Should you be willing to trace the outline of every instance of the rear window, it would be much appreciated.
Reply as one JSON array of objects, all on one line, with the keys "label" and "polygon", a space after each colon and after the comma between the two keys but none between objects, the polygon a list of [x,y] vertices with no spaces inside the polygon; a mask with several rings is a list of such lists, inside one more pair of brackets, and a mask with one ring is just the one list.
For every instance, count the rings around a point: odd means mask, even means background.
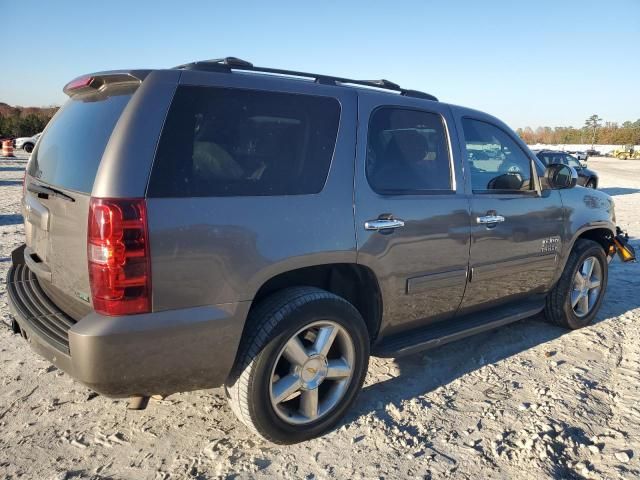
[{"label": "rear window", "polygon": [[156,197],[259,196],[313,194],[321,191],[326,181],[335,145],[340,115],[340,105],[334,98],[250,90],[195,86],[181,86],[177,90],[162,133],[149,185],[148,196]]},{"label": "rear window", "polygon": [[28,174],[50,184],[85,193],[91,192],[98,167],[107,144],[115,125],[133,93],[131,89],[123,90],[121,89],[113,92],[96,94],[89,97],[75,97],[69,100],[54,117],[39,142],[29,163]]}]

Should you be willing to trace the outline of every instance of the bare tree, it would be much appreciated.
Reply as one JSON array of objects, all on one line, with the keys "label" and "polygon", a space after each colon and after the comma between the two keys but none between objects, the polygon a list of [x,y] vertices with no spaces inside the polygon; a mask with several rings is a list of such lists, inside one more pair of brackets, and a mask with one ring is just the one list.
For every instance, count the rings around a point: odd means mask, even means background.
[{"label": "bare tree", "polygon": [[585,127],[591,134],[591,149],[593,150],[596,141],[596,137],[598,129],[601,125],[602,121],[603,121],[598,115],[594,114],[588,118],[585,122]]}]

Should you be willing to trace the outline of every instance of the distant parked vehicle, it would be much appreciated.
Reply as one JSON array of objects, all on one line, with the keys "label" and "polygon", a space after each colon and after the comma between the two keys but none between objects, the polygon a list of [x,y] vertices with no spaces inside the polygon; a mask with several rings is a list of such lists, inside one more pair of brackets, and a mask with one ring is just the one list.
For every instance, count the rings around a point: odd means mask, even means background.
[{"label": "distant parked vehicle", "polygon": [[587,168],[575,157],[566,153],[566,152],[550,150],[535,151],[536,155],[546,167],[553,164],[561,164],[570,166],[574,168],[578,175],[578,184],[585,187],[596,189],[598,184],[598,176],[596,172]]},{"label": "distant parked vehicle", "polygon": [[587,167],[587,162],[588,156],[586,152],[584,151],[566,151],[566,152],[574,157],[579,160],[581,166],[583,167]]},{"label": "distant parked vehicle", "polygon": [[588,155],[586,156],[600,156],[601,154],[601,152],[594,149],[589,149],[584,152]]},{"label": "distant parked vehicle", "polygon": [[626,145],[618,149],[612,150],[611,155],[617,158],[622,160],[631,159],[640,159],[640,150],[635,150],[633,145]]},{"label": "distant parked vehicle", "polygon": [[577,159],[582,162],[582,161],[586,161],[588,158],[588,154],[584,151],[578,151],[574,152],[568,152],[570,153]]},{"label": "distant parked vehicle", "polygon": [[37,142],[41,135],[41,132],[31,137],[22,137],[16,138],[14,142],[15,148],[19,149],[23,149],[25,152],[30,153],[32,152]]}]

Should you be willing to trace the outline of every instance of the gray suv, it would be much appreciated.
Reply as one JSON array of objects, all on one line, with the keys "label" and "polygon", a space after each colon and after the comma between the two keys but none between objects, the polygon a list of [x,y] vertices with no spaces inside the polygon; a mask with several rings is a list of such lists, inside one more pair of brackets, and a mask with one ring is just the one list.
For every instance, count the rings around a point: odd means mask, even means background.
[{"label": "gray suv", "polygon": [[603,192],[577,187],[575,170],[565,164],[545,167],[504,123],[485,113],[440,102],[430,94],[404,89],[388,81],[366,81],[258,67],[234,57],[182,65],[173,69],[107,71],[80,77],[63,88],[69,99],[45,130],[28,163],[22,202],[27,242],[13,253],[7,289],[16,330],[42,356],[95,391],[111,397],[129,397],[132,405],[142,406],[146,397],[224,385],[232,410],[252,431],[276,443],[294,443],[324,433],[338,422],[360,391],[370,355],[395,356],[421,351],[542,312],[551,321],[571,329],[588,325],[595,317],[606,289],[608,262],[625,243],[616,233],[613,201]]}]

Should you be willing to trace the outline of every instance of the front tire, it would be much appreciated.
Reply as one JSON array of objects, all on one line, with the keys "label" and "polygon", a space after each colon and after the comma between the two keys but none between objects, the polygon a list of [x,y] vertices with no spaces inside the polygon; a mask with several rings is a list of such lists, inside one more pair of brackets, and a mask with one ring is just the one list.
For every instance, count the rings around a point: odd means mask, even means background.
[{"label": "front tire", "polygon": [[311,287],[294,287],[277,292],[260,303],[250,314],[234,369],[224,386],[230,406],[238,418],[255,433],[272,442],[282,444],[292,444],[321,435],[336,425],[353,402],[360,390],[367,371],[369,356],[369,337],[366,325],[358,311],[345,299],[323,290]]},{"label": "front tire", "polygon": [[34,145],[30,143],[26,143],[28,144],[23,145],[23,149],[26,153],[30,153],[33,151]]},{"label": "front tire", "polygon": [[546,299],[545,316],[551,322],[569,329],[576,329],[584,327],[592,323],[601,305],[606,289],[608,277],[608,265],[605,253],[601,245],[593,241],[585,239],[578,239],[575,244],[559,280]]},{"label": "front tire", "polygon": [[595,180],[591,179],[590,179],[585,186],[588,188],[596,189],[596,184]]}]

